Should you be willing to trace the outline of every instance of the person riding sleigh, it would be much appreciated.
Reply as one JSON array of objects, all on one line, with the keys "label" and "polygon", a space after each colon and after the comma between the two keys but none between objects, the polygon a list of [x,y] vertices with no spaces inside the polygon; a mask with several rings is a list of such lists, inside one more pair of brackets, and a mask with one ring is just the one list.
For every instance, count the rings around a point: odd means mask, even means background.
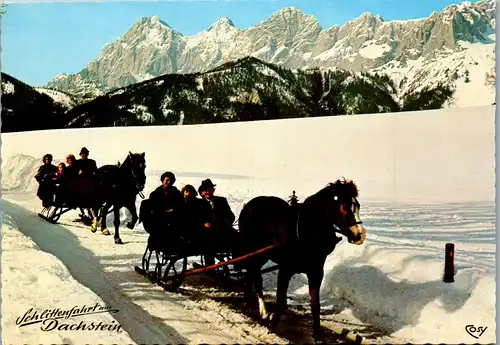
[{"label": "person riding sleigh", "polygon": [[[215,247],[219,247],[219,246],[227,248],[229,245],[233,247],[237,246],[238,242],[238,232],[232,227],[235,220],[235,216],[230,207],[226,198],[214,195],[216,185],[209,179],[204,179],[198,189],[199,194],[202,196],[202,200],[210,206],[211,211],[211,220],[204,224],[205,229],[210,232],[209,251],[216,251]],[[205,256],[205,265],[209,266],[215,263],[213,255],[209,254]]]},{"label": "person riding sleigh", "polygon": [[44,165],[40,166],[37,172],[34,177],[39,184],[37,192],[37,196],[42,200],[42,206],[45,208],[52,206],[54,197],[54,183],[53,178],[56,177],[56,173],[59,169],[54,165],[52,164],[53,156],[50,154],[45,154],[42,159]]}]

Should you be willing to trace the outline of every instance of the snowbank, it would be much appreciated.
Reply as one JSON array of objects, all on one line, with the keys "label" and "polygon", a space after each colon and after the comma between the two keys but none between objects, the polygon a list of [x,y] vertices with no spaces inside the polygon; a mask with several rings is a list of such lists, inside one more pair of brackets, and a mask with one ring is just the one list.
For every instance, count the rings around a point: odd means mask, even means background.
[{"label": "snowbank", "polygon": [[[332,256],[326,266],[323,295],[337,298],[350,304],[350,312],[362,320],[370,320],[370,324],[374,324],[391,331],[394,336],[410,339],[414,343],[494,343],[496,339],[495,307],[496,295],[495,269],[485,270],[473,265],[458,269],[453,284],[445,284],[441,279],[444,269],[444,245],[441,251],[433,250],[392,247],[368,244],[364,250],[357,250],[350,245],[344,245]],[[489,327],[478,341],[465,332],[464,326],[471,325]],[[462,254],[459,249],[456,254],[459,258]]]},{"label": "snowbank", "polygon": [[[321,305],[337,315],[380,327],[394,335],[414,343],[493,343],[495,339],[495,257],[496,247],[494,189],[494,107],[477,107],[415,113],[359,116],[179,127],[115,128],[21,133],[2,135],[4,156],[11,157],[3,162],[2,190],[8,194],[19,190],[33,199],[32,169],[47,150],[58,158],[87,145],[99,165],[124,159],[128,151],[146,152],[148,176],[145,192],[147,196],[158,184],[161,172],[168,170],[176,172],[178,188],[188,183],[198,187],[202,179],[211,178],[217,185],[217,194],[225,196],[237,216],[244,203],[257,195],[275,195],[287,198],[295,188],[301,201],[341,175],[354,179],[360,187],[361,216],[368,231],[366,244],[358,247],[342,241],[326,263]],[[135,230],[121,229],[123,241],[132,243],[118,249],[133,259],[126,265],[138,264],[147,238],[139,225]],[[442,283],[445,242],[456,244],[456,281],[452,284]],[[294,303],[307,304],[307,279],[300,274],[292,279],[289,291]],[[466,325],[489,327],[479,339],[472,338],[465,330]],[[264,277],[267,291],[275,291],[277,274],[270,273]],[[39,211],[39,200],[24,200],[21,204],[33,211]],[[104,249],[98,243],[88,240],[88,246],[94,252]],[[33,146],[31,142],[44,142],[46,147]],[[129,140],[138,137],[147,137],[149,141]],[[200,142],[200,138],[210,138],[199,145],[187,145]],[[130,217],[123,209],[121,218]]]},{"label": "snowbank", "polygon": [[[77,282],[71,275],[63,263],[55,257],[40,250],[30,239],[19,232],[15,223],[10,216],[1,211],[2,226],[2,331],[3,343],[13,344],[18,343],[41,343],[45,344],[56,343],[112,343],[131,344],[135,343],[112,316],[112,312],[107,311],[94,314],[58,319],[58,326],[64,324],[78,324],[82,322],[87,326],[87,330],[70,330],[51,330],[54,325],[54,321],[24,325],[23,316],[31,310],[28,315],[33,315],[36,310],[39,314],[48,309],[66,311],[74,308],[92,308],[97,311],[106,305],[102,300],[90,290]],[[92,330],[88,328],[93,322],[95,327],[110,326],[105,330]]]},{"label": "snowbank", "polygon": [[360,185],[362,199],[377,199],[398,202],[455,202],[465,198],[469,201],[494,201],[494,134],[495,106],[464,108],[391,114],[364,115],[209,125],[102,128],[3,134],[2,139],[3,158],[19,153],[41,158],[48,151],[56,157],[64,157],[69,153],[77,154],[82,146],[87,146],[99,165],[124,159],[129,151],[146,152],[147,168],[195,173],[208,177],[215,173],[238,176],[250,176],[261,179],[261,183],[287,193],[296,188],[298,193],[310,194],[342,175],[354,180]]},{"label": "snowbank", "polygon": [[20,192],[25,191],[32,191],[37,189],[37,183],[34,177],[38,168],[42,164],[41,160],[34,157],[22,154],[18,154],[7,158],[7,160],[3,159],[2,164],[2,186],[1,184],[2,191],[16,191]]}]

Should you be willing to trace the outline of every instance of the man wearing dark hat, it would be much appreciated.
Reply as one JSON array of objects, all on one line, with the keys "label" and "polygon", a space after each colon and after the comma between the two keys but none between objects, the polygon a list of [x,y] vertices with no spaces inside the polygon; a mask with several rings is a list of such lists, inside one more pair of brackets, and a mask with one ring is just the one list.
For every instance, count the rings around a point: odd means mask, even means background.
[{"label": "man wearing dark hat", "polygon": [[[235,216],[230,207],[226,198],[214,195],[216,185],[209,179],[207,179],[202,181],[202,182],[198,189],[199,194],[201,195],[203,200],[209,204],[212,210],[212,221],[205,224],[205,228],[212,231],[220,238],[224,238],[230,241],[235,231],[232,226],[235,220]],[[205,255],[205,264],[208,266],[215,264],[214,257]]]},{"label": "man wearing dark hat", "polygon": [[97,166],[95,161],[92,159],[88,159],[89,151],[86,147],[82,147],[80,151],[80,155],[81,159],[77,160],[77,164],[78,174],[82,177],[92,177],[96,174],[97,170]]},{"label": "man wearing dark hat", "polygon": [[183,200],[181,192],[173,185],[176,180],[175,175],[171,172],[164,172],[160,178],[162,184],[151,193],[149,197],[149,203],[154,226],[159,228],[166,227],[172,223],[173,219],[173,211],[182,204]]},{"label": "man wearing dark hat", "polygon": [[54,185],[52,180],[58,170],[58,168],[54,165],[52,163],[53,158],[51,154],[45,154],[42,159],[44,165],[40,166],[37,172],[34,177],[39,184],[37,195],[42,201],[42,207],[49,207],[53,199]]}]

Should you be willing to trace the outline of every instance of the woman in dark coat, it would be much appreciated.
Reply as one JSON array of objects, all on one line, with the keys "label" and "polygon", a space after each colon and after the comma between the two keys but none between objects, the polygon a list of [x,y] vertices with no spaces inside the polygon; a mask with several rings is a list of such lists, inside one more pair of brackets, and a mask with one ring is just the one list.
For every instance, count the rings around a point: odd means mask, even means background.
[{"label": "woman in dark coat", "polygon": [[179,190],[173,185],[176,179],[174,174],[170,172],[165,172],[160,179],[162,184],[153,191],[150,195],[147,204],[143,208],[141,204],[141,218],[149,224],[148,232],[160,234],[168,232],[167,228],[171,228],[174,221],[174,215],[173,211],[177,209],[182,203],[182,196]]},{"label": "woman in dark coat", "polygon": [[53,179],[58,169],[52,162],[53,158],[51,154],[45,154],[42,159],[44,165],[40,166],[37,172],[34,177],[39,184],[39,187],[37,191],[37,195],[42,201],[42,207],[50,207],[53,201],[54,187]]},{"label": "woman in dark coat", "polygon": [[67,165],[65,169],[65,177],[69,178],[70,179],[74,178],[78,176],[78,169],[77,165],[78,165],[76,158],[73,154],[69,154],[68,156],[67,154],[66,161]]},{"label": "woman in dark coat", "polygon": [[193,186],[188,184],[182,188],[181,193],[183,197],[183,203],[178,208],[176,214],[176,228],[180,231],[180,235],[190,241],[199,242],[206,238],[205,233],[204,224],[210,221],[212,219],[210,206],[197,197],[198,194]]}]

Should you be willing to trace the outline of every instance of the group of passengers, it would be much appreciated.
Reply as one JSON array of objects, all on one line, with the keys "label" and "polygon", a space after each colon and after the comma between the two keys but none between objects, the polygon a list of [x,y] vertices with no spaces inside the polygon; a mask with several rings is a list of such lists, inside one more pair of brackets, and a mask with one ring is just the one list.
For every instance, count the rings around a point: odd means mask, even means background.
[{"label": "group of passengers", "polygon": [[67,165],[62,162],[56,166],[52,164],[53,158],[52,154],[49,153],[44,155],[42,159],[43,163],[39,168],[34,177],[39,184],[37,195],[42,201],[42,207],[48,207],[52,205],[54,201],[55,192],[60,190],[56,187],[63,186],[66,181],[73,178],[91,178],[96,174],[97,170],[96,162],[92,159],[88,158],[89,154],[89,150],[84,146],[80,151],[80,159],[76,159],[75,155],[69,154],[66,158]]},{"label": "group of passengers", "polygon": [[[197,191],[190,183],[180,190],[174,186],[177,177],[171,172],[166,172],[160,176],[161,185],[151,192],[149,198],[141,204],[140,217],[145,229],[159,241],[163,235],[177,231],[182,231],[182,235],[187,238],[205,241],[207,246],[217,246],[213,241],[223,238],[232,242],[236,235],[235,230],[232,226],[235,220],[235,216],[230,207],[226,198],[214,195],[216,185],[209,179],[203,180]],[[80,151],[80,159],[76,160],[74,154],[69,154],[66,158],[66,165],[62,162],[56,166],[52,164],[53,156],[49,154],[44,155],[42,159],[44,164],[37,171],[35,178],[39,183],[37,195],[42,201],[43,208],[53,205],[55,195],[60,195],[64,189],[66,181],[76,178],[87,178],[95,176],[97,169],[96,161],[89,158],[89,150],[84,146]],[[208,266],[214,263],[214,258],[209,255],[205,255],[205,261]]]},{"label": "group of passengers", "polygon": [[[176,178],[172,172],[165,172],[160,178],[162,184],[152,192],[148,200],[143,201],[140,212],[140,217],[145,229],[151,234],[151,238],[158,244],[168,241],[173,238],[172,234],[183,237],[188,240],[196,240],[206,248],[215,248],[219,242],[223,239],[234,243],[236,231],[232,226],[235,220],[235,216],[230,207],[226,198],[214,195],[216,185],[209,179],[203,180],[197,191],[192,185],[187,184],[180,191],[174,185]],[[211,265],[215,263],[212,255],[205,255],[205,265]]]}]

